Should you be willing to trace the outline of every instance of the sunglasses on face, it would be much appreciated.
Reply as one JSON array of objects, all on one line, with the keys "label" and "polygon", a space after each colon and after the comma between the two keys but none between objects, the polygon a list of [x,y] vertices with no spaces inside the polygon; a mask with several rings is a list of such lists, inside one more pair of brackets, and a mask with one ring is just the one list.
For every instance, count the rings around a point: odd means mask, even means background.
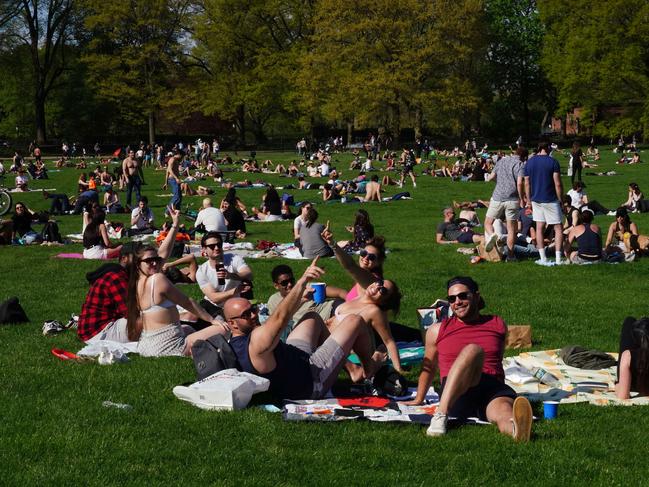
[{"label": "sunglasses on face", "polygon": [[242,312],[239,316],[231,318],[234,319],[244,319],[249,320],[253,317],[252,316],[257,314],[258,312],[257,306],[254,305],[252,306]]},{"label": "sunglasses on face", "polygon": [[370,261],[373,262],[377,260],[377,255],[369,252],[366,250],[364,249],[359,252],[360,257],[365,258]]},{"label": "sunglasses on face", "polygon": [[466,301],[467,300],[472,296],[472,292],[462,292],[455,295],[451,295],[447,296],[447,299],[450,304],[455,303],[458,299],[462,301]]},{"label": "sunglasses on face", "polygon": [[142,262],[149,265],[161,263],[163,259],[161,257],[157,256],[153,257],[150,257],[142,259],[141,258],[141,262]]},{"label": "sunglasses on face", "polygon": [[384,280],[381,279],[377,281],[376,282],[378,286],[378,290],[381,295],[385,295],[388,293],[388,289],[384,286]]},{"label": "sunglasses on face", "polygon": [[222,248],[222,244],[206,244],[205,247],[211,250],[215,250],[216,248],[220,249]]},{"label": "sunglasses on face", "polygon": [[282,287],[286,288],[290,285],[291,285],[295,284],[295,280],[294,278],[290,278],[276,283]]}]

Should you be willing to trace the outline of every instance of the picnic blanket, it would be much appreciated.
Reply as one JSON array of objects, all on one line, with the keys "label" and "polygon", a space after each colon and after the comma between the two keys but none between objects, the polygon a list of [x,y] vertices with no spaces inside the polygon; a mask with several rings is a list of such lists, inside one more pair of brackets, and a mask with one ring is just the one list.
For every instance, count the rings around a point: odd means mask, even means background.
[{"label": "picnic blanket", "polygon": [[[396,343],[399,353],[399,355],[402,366],[417,364],[423,360],[425,348],[421,342],[402,342],[398,341]],[[352,363],[360,364],[360,360],[356,354],[350,354],[348,358]],[[392,365],[392,360],[388,358],[387,363]]]},{"label": "picnic blanket", "polygon": [[[439,403],[439,397],[431,386],[426,396],[425,404],[417,406],[409,406],[397,401],[412,398],[416,392],[416,388],[410,388],[408,396],[397,398],[390,397],[361,395],[345,397],[335,397],[317,400],[285,401],[282,411],[283,418],[288,421],[321,421],[330,422],[352,420],[367,420],[377,422],[396,422],[429,425]],[[475,418],[469,418],[461,424],[490,424]],[[456,418],[449,418],[450,424],[459,423]]]},{"label": "picnic blanket", "polygon": [[54,256],[54,257],[58,258],[71,259],[84,259],[84,258],[83,254],[79,253],[60,253]]},{"label": "picnic blanket", "polygon": [[[614,387],[616,376],[616,366],[599,370],[589,370],[572,367],[565,364],[559,355],[559,349],[545,351],[526,352],[514,357],[505,358],[503,362],[506,378],[506,382],[520,394],[526,397],[532,402],[548,400],[555,400],[564,403],[572,403],[587,402],[598,406],[615,405],[649,405],[649,397],[636,397],[626,400],[619,399],[615,396]],[[530,371],[537,367],[543,368],[558,378],[561,384],[561,388],[552,388],[539,382],[531,376]],[[616,360],[618,353],[610,353]]]}]

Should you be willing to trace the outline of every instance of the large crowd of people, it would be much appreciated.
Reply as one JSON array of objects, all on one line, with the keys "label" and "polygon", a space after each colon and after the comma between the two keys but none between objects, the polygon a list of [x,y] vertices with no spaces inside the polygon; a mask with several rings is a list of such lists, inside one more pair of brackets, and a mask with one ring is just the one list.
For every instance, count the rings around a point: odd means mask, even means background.
[{"label": "large crowd of people", "polygon": [[[111,175],[103,159],[91,173],[84,164],[75,197],[44,192],[52,214],[83,214],[83,257],[90,259],[118,259],[87,275],[90,286],[79,317],[77,334],[86,344],[101,340],[136,341],[141,356],[191,355],[193,342],[218,334],[226,335],[242,369],[270,379],[272,392],[281,399],[321,398],[344,369],[353,383],[365,383],[389,360],[397,372],[404,373],[395,339],[405,331],[390,320],[400,312],[401,294],[398,284],[384,275],[385,239],[376,234],[367,206],[359,210],[348,230],[351,236],[336,243],[329,221],[323,224],[313,203],[304,200],[294,215],[290,203],[271,184],[248,182],[234,183],[224,180],[219,144],[198,142],[194,145],[177,144],[169,151],[149,144],[125,151],[126,156]],[[476,245],[487,252],[497,249],[508,263],[532,256],[540,266],[634,260],[649,244],[629,215],[646,209],[642,192],[636,183],[629,183],[627,201],[611,211],[586,194],[581,171],[589,157],[600,154],[590,148],[585,156],[577,143],[571,150],[572,189],[564,194],[560,165],[552,155],[556,148],[542,141],[531,156],[522,144],[506,153],[467,141],[463,150],[441,151],[425,141],[404,149],[400,157],[385,147],[386,141],[371,137],[364,145],[365,163],[357,150],[351,165],[360,172],[354,179],[342,179],[331,158],[343,148],[338,138],[310,153],[303,139],[295,146],[300,160],[287,165],[258,164],[254,156],[242,162],[242,172],[270,172],[288,177],[285,188],[322,190],[322,201],[382,201],[383,186],[395,184],[402,188],[408,177],[417,189],[416,169],[432,157],[457,158],[455,163],[442,162],[425,167],[420,175],[464,181],[496,181],[491,199],[449,203],[436,230],[436,244]],[[478,417],[497,425],[500,431],[521,442],[530,438],[532,412],[529,403],[505,385],[502,364],[506,326],[500,317],[480,314],[484,303],[475,280],[459,275],[448,282],[447,297],[453,315],[428,329],[425,339],[425,356],[414,404],[421,404],[437,370],[441,379],[441,402],[427,432],[431,437],[446,433],[447,417]],[[267,314],[253,303],[253,271],[241,256],[224,251],[224,242],[246,237],[246,220],[266,221],[293,220],[292,237],[302,256],[313,261],[300,277],[287,264],[276,265],[269,277],[276,292],[268,298]],[[622,332],[618,396],[628,398],[630,391],[649,393],[646,319],[626,321]],[[179,221],[183,195],[193,182],[213,179],[228,191],[220,203],[214,205],[207,187],[192,229],[182,229],[186,239],[199,238],[204,264],[191,255],[168,262],[181,234]],[[165,186],[172,194],[164,215],[171,220],[159,227],[142,189],[146,167],[165,170]],[[311,283],[326,278],[319,259],[333,256],[355,282],[350,290],[327,284],[324,299],[316,301]],[[27,244],[41,240],[32,227],[37,215],[18,201],[12,220],[12,241]],[[159,246],[131,242],[114,246],[110,236],[122,236],[121,229],[112,227],[106,216],[124,211],[131,214],[124,236],[158,235]],[[236,194],[236,187],[264,187],[261,205],[248,208]],[[28,187],[24,162],[17,152],[10,170],[16,173],[16,191]],[[34,165],[28,174],[48,177],[39,147],[33,147]],[[198,303],[179,290],[178,284],[197,285],[204,298]],[[595,215],[614,215],[604,242]],[[380,183],[372,163],[383,160],[387,174]],[[487,208],[483,233],[478,232],[477,208]],[[346,359],[351,350],[360,358],[360,366]],[[63,166],[73,157],[69,148],[63,150]],[[328,183],[306,182],[314,177],[328,178]]]}]

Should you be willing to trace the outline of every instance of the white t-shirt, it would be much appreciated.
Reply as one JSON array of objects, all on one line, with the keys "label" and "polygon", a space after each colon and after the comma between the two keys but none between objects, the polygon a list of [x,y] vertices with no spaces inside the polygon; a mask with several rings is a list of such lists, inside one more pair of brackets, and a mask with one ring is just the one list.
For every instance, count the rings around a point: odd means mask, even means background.
[{"label": "white t-shirt", "polygon": [[209,207],[199,211],[194,225],[196,226],[203,224],[207,232],[227,232],[227,225],[224,217],[222,213],[218,208]]},{"label": "white t-shirt", "polygon": [[323,162],[320,166],[320,172],[321,176],[326,176],[328,175],[330,170],[330,166],[326,163]]},{"label": "white t-shirt", "polygon": [[[217,269],[210,266],[210,262],[208,261],[199,266],[196,275],[197,283],[201,289],[210,284],[214,290],[218,292],[223,292],[235,288],[240,284],[240,280],[230,279],[225,279],[225,285],[218,285]],[[234,254],[225,253],[223,256],[223,264],[226,270],[230,273],[237,273],[245,268],[249,268],[241,256]],[[206,295],[205,298],[209,300]]]},{"label": "white t-shirt", "polygon": [[152,210],[148,206],[143,212],[139,206],[132,210],[131,219],[136,218],[138,218],[135,224],[131,228],[141,230],[147,228],[147,224],[152,224],[154,220],[154,216]]},{"label": "white t-shirt", "polygon": [[582,201],[582,197],[586,194],[582,191],[577,191],[573,189],[571,189],[567,194],[571,199],[571,206],[575,208],[579,208],[583,205]]},{"label": "white t-shirt", "polygon": [[301,216],[302,215],[298,216],[294,219],[294,223],[293,225],[294,231],[297,231],[298,235],[303,227],[304,227],[305,223]]}]

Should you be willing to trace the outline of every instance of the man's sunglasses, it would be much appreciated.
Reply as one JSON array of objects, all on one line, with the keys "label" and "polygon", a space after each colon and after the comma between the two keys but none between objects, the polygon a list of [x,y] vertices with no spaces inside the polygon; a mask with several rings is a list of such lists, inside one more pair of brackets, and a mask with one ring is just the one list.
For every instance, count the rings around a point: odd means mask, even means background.
[{"label": "man's sunglasses", "polygon": [[151,257],[143,259],[140,261],[149,265],[153,264],[157,264],[161,263],[163,259],[161,257],[157,256],[155,257]]},{"label": "man's sunglasses", "polygon": [[210,248],[208,249],[213,250],[217,248],[221,249],[222,248],[222,244],[207,244],[206,243],[205,248]]},{"label": "man's sunglasses", "polygon": [[359,253],[360,257],[365,258],[372,262],[376,261],[378,257],[377,256],[376,254],[371,253],[364,249],[362,249]]},{"label": "man's sunglasses", "polygon": [[230,319],[244,319],[248,320],[252,318],[252,316],[258,313],[258,309],[257,306],[253,305],[247,309],[243,311],[240,315],[232,318]]},{"label": "man's sunglasses", "polygon": [[455,295],[451,295],[447,296],[447,299],[450,304],[455,303],[455,301],[459,299],[460,300],[465,301],[469,299],[472,295],[472,293],[470,292],[461,292]]},{"label": "man's sunglasses", "polygon": [[277,282],[277,284],[284,288],[287,288],[291,283],[291,285],[295,284],[295,280],[294,278],[290,278],[282,281]]}]

